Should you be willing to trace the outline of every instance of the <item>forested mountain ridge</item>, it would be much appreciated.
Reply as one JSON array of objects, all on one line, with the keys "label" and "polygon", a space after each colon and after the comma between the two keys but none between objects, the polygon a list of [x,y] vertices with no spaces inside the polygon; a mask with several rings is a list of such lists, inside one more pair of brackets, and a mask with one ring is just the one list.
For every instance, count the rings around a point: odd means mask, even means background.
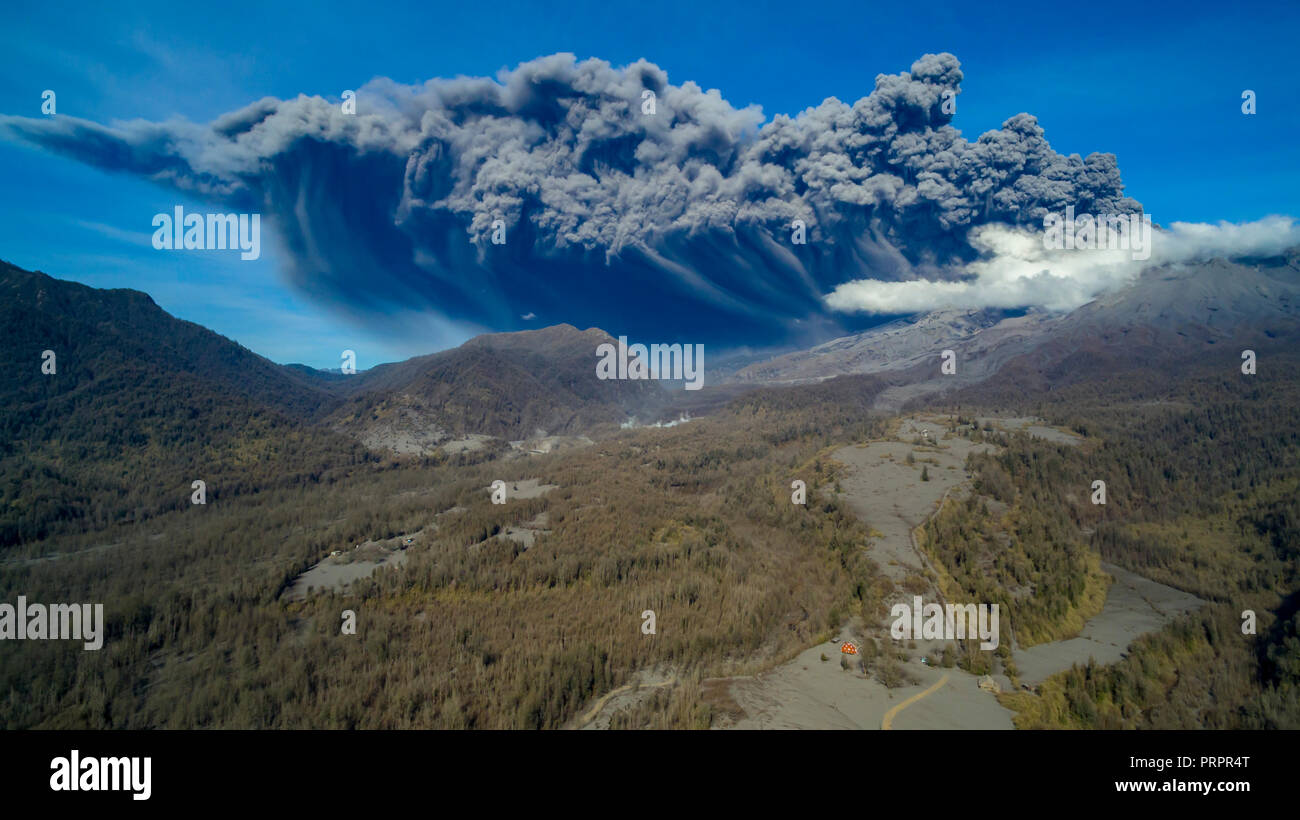
[{"label": "forested mountain ridge", "polygon": [[207,379],[227,391],[292,416],[307,417],[331,406],[335,400],[304,373],[277,364],[197,324],[175,318],[163,310],[147,294],[129,289],[100,289],[22,269],[0,261],[0,312],[6,332],[2,345],[14,363],[34,362],[36,367],[17,366],[4,384],[4,399],[21,401],[44,398],[51,383],[40,369],[42,351],[54,350],[61,393],[111,377],[114,371],[133,366],[151,367],[163,372],[186,372]]},{"label": "forested mountain ridge", "polygon": [[523,439],[538,432],[578,434],[600,425],[615,426],[637,414],[654,414],[669,394],[647,381],[603,380],[596,377],[597,346],[614,340],[598,328],[584,331],[565,325],[525,332],[479,336],[454,349],[348,375],[275,363],[202,326],[172,317],[144,293],[127,289],[98,289],[0,263],[0,323],[6,329],[0,350],[14,365],[0,390],[0,433],[0,545],[9,546],[56,534],[136,521],[190,504],[192,481],[205,481],[209,500],[274,487],[330,479],[333,472],[390,455],[382,437],[372,434],[395,420],[438,438],[481,434]]},{"label": "forested mountain ridge", "polygon": [[0,269],[0,323],[6,328],[0,349],[12,364],[0,390],[0,545],[9,546],[55,533],[129,523],[190,505],[193,481],[205,481],[207,501],[264,488],[320,479],[332,468],[346,467],[372,458],[352,441],[305,421],[338,401],[304,377],[195,324],[172,317],[138,291],[97,289],[4,265]]}]

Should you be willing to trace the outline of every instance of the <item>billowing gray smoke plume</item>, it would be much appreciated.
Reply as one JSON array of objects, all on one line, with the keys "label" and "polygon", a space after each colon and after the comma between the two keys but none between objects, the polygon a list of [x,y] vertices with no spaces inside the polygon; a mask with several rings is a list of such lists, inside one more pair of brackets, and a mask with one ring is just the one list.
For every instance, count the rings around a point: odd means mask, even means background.
[{"label": "billowing gray smoke plume", "polygon": [[[1135,213],[1141,205],[1125,197],[1114,155],[1064,156],[1052,151],[1034,117],[1021,113],[970,143],[948,124],[963,72],[951,54],[925,55],[907,73],[877,76],[874,92],[850,105],[832,98],[794,117],[778,116],[765,124],[758,108],[739,109],[690,82],[674,87],[663,70],[644,60],[622,69],[561,53],[529,62],[493,78],[457,78],[408,88],[380,78],[358,90],[355,116],[323,98],[263,99],[204,126],[182,121],[99,124],[62,116],[54,119],[0,118],[0,135],[26,140],[106,169],[137,174],[232,210],[262,212],[286,244],[297,284],[363,314],[416,306],[502,330],[564,321],[642,336],[716,342],[761,338],[838,323],[823,298],[845,281],[952,278],[949,270],[976,257],[967,233],[986,222],[1039,227],[1046,212]],[[794,219],[807,225],[807,244],[791,243]],[[506,244],[491,244],[492,223],[505,222]],[[646,113],[644,91],[654,92],[654,113]]]}]

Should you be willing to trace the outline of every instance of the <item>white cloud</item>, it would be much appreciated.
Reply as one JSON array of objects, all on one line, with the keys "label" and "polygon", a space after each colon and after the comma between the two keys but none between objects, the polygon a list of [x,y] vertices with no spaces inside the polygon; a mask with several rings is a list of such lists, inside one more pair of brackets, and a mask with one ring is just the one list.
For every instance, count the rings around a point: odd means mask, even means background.
[{"label": "white cloud", "polygon": [[921,280],[894,282],[865,279],[842,284],[824,298],[828,306],[836,311],[887,314],[915,313],[945,308],[1004,308],[1037,307],[1058,311],[1072,310],[1104,293],[1124,287],[1148,267],[1247,256],[1271,256],[1300,245],[1300,227],[1292,217],[1274,216],[1241,225],[1225,222],[1214,224],[1174,222],[1166,229],[1155,229],[1152,239],[1150,259],[1135,260],[1130,250],[1050,250],[1043,247],[1042,233],[992,224],[972,230],[970,242],[986,256],[966,266],[957,281]]}]

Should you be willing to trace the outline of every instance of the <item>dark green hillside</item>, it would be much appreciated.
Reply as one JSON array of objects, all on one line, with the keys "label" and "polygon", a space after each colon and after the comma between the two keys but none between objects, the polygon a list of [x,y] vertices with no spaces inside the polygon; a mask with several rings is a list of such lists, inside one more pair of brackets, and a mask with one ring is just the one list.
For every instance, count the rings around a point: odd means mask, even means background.
[{"label": "dark green hillside", "polygon": [[[368,459],[362,450],[343,437],[308,425],[306,420],[329,409],[336,400],[303,377],[199,326],[170,316],[143,293],[129,290],[101,290],[4,265],[0,269],[0,349],[10,363],[0,389],[0,545],[11,546],[61,532],[81,531],[130,522],[190,505],[191,482],[200,478],[208,484],[208,503],[274,486],[291,486]],[[51,376],[41,373],[42,350],[54,350],[58,372]]]}]

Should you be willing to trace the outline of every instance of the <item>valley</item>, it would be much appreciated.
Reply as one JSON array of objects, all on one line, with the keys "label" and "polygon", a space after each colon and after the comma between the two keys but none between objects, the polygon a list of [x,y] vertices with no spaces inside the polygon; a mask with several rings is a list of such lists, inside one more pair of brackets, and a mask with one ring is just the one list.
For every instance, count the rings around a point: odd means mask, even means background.
[{"label": "valley", "polygon": [[[858,618],[835,629],[839,639],[810,647],[777,668],[753,676],[716,680],[713,696],[735,700],[745,715],[726,727],[741,729],[845,729],[909,728],[1013,729],[1012,712],[979,686],[982,676],[962,669],[945,668],[938,662],[947,641],[910,640],[903,644],[890,638],[889,617],[874,622]],[[898,589],[883,601],[885,609],[915,593],[929,600],[944,600],[935,582],[940,577],[929,557],[918,547],[912,534],[955,492],[970,493],[970,474],[964,470],[967,454],[990,451],[993,446],[953,434],[940,417],[899,418],[890,438],[839,449],[834,456],[848,468],[838,483],[851,510],[872,525],[872,537],[864,549]],[[1078,637],[1011,649],[1009,656],[1018,681],[1009,680],[1005,666],[991,674],[1000,691],[1016,691],[1018,682],[1030,686],[1080,663],[1118,661],[1133,640],[1202,605],[1198,599],[1111,565],[1103,567],[1117,582],[1109,588],[1103,610],[1088,620]],[[861,647],[868,641],[879,647],[863,657],[891,654],[905,672],[892,686],[858,669],[855,656],[846,670],[839,664],[841,638]],[[1024,430],[1037,438],[1078,446],[1079,439],[1025,418],[980,418],[978,425],[999,430]],[[921,481],[920,471],[934,466],[933,479]]]},{"label": "valley", "polygon": [[[0,670],[5,728],[1029,728],[1294,727],[1300,719],[1294,590],[1300,579],[1295,503],[1300,445],[1292,420],[1300,383],[1288,258],[1257,267],[1226,309],[1202,301],[1197,283],[1226,269],[1187,270],[1060,317],[981,317],[936,315],[745,366],[748,375],[683,395],[649,383],[594,379],[594,348],[610,334],[565,326],[481,337],[459,348],[345,377],[274,364],[202,328],[173,320],[141,293],[104,292],[6,266],[8,323],[30,330],[7,341],[18,360],[76,316],[56,377],[26,374],[6,387],[0,597],[104,602],[106,642],[95,654],[33,645],[7,647]],[[1001,639],[995,651],[968,639],[892,639],[891,606],[926,601],[999,605]],[[938,373],[938,350],[958,349],[958,376]],[[1239,351],[1257,351],[1259,375],[1241,373]],[[1241,634],[1242,610],[1259,614],[1259,634]],[[1096,478],[1108,484],[1104,507],[1088,500]],[[190,502],[193,479],[206,481],[206,504]],[[356,613],[356,634],[339,632],[343,611]],[[793,481],[806,483],[806,504],[791,503]],[[656,631],[641,631],[644,611],[656,613]]]}]

